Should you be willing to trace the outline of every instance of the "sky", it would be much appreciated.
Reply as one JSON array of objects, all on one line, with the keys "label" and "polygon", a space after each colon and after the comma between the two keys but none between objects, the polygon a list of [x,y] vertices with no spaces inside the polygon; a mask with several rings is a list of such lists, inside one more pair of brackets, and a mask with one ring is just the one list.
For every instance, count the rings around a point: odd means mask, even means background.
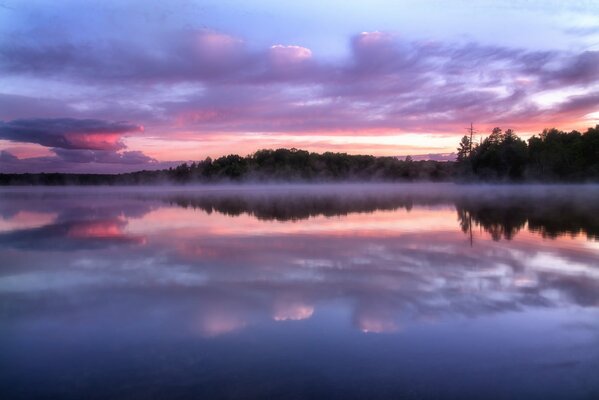
[{"label": "sky", "polygon": [[320,152],[328,151],[450,160],[459,140],[471,122],[482,136],[496,126],[514,129],[523,139],[550,127],[582,130],[599,123],[599,1],[465,0],[276,1],[272,0],[164,1],[0,0],[0,172],[120,172],[168,167],[183,162],[235,153],[246,155],[263,148],[293,147]]}]

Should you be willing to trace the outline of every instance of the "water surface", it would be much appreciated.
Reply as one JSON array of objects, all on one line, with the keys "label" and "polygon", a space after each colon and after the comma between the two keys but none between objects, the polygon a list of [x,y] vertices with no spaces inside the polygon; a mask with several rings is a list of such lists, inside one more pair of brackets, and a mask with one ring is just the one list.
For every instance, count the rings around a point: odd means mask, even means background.
[{"label": "water surface", "polygon": [[599,399],[599,186],[467,186],[437,185],[347,185],[121,188],[7,188],[0,190],[0,391],[2,399],[57,398],[224,398],[346,399],[351,398],[492,398]]}]

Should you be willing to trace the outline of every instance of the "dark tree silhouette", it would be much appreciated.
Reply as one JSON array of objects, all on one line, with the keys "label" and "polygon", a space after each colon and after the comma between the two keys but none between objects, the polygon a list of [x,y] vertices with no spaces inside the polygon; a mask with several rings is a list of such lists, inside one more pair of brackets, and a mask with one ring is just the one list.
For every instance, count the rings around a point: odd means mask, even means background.
[{"label": "dark tree silhouette", "polygon": [[461,140],[457,149],[457,161],[459,162],[463,162],[467,160],[470,155],[472,147],[472,144],[469,136],[463,136]]},{"label": "dark tree silhouette", "polygon": [[478,145],[474,145],[472,151],[468,153],[469,137],[463,137],[458,150],[458,177],[467,178],[471,176],[485,180],[507,180],[514,181],[526,179],[540,181],[595,181],[599,179],[599,125],[594,128],[589,128],[585,134],[576,131],[565,132],[554,129],[546,129],[538,136],[533,136],[528,140],[528,144],[519,138],[513,130],[509,129],[504,132],[499,128],[494,128],[491,134]]},{"label": "dark tree silhouette", "polygon": [[344,153],[328,152],[321,154],[301,150],[280,148],[275,150],[260,150],[251,155],[244,157],[232,154],[215,159],[207,158],[202,161],[182,164],[176,167],[158,171],[141,171],[132,173],[111,175],[79,174],[0,174],[0,185],[31,185],[35,184],[56,185],[75,184],[73,185],[149,184],[165,182],[186,183],[201,183],[255,181],[259,182],[270,181],[287,182],[310,181],[404,181],[420,180],[445,181],[453,179],[455,162],[419,161],[412,161],[411,157],[401,161],[398,157],[378,157],[367,155],[351,155]]},{"label": "dark tree silhouette", "polygon": [[518,138],[512,130],[507,130],[504,134],[500,128],[494,128],[490,136],[484,139],[481,145],[475,147],[468,158],[473,170],[474,174],[483,178],[505,180],[503,179],[515,180],[522,179],[527,159],[527,147],[525,142]]}]

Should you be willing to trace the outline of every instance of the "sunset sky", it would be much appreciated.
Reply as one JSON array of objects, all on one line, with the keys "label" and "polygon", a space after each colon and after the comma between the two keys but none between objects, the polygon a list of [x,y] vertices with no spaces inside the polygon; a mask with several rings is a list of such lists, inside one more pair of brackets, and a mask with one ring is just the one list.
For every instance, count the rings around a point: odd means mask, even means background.
[{"label": "sunset sky", "polygon": [[117,172],[168,167],[181,162],[234,153],[245,155],[262,148],[295,147],[309,150],[448,159],[471,121],[483,135],[496,126],[513,129],[525,139],[547,127],[582,130],[599,123],[599,1],[528,0],[499,1],[433,0],[305,1],[243,0],[120,1],[0,0],[0,172]]}]

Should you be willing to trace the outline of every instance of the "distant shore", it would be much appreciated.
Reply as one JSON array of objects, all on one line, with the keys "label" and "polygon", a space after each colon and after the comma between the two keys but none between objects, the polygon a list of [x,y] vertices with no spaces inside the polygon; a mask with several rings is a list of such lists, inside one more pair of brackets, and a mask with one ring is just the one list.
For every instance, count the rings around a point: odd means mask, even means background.
[{"label": "distant shore", "polygon": [[547,129],[524,142],[510,129],[494,128],[490,135],[478,143],[474,142],[472,136],[464,136],[459,143],[456,161],[413,160],[410,156],[402,158],[387,156],[357,155],[330,152],[318,153],[293,148],[263,149],[246,156],[232,154],[220,157],[214,160],[208,157],[201,161],[181,164],[174,168],[141,171],[117,174],[47,173],[0,173],[0,186],[27,185],[61,186],[68,185],[91,186],[182,184],[253,183],[374,182],[444,182],[473,183],[487,182],[498,183],[572,183],[599,182],[599,124],[583,133],[576,131],[566,132],[553,129]]}]

